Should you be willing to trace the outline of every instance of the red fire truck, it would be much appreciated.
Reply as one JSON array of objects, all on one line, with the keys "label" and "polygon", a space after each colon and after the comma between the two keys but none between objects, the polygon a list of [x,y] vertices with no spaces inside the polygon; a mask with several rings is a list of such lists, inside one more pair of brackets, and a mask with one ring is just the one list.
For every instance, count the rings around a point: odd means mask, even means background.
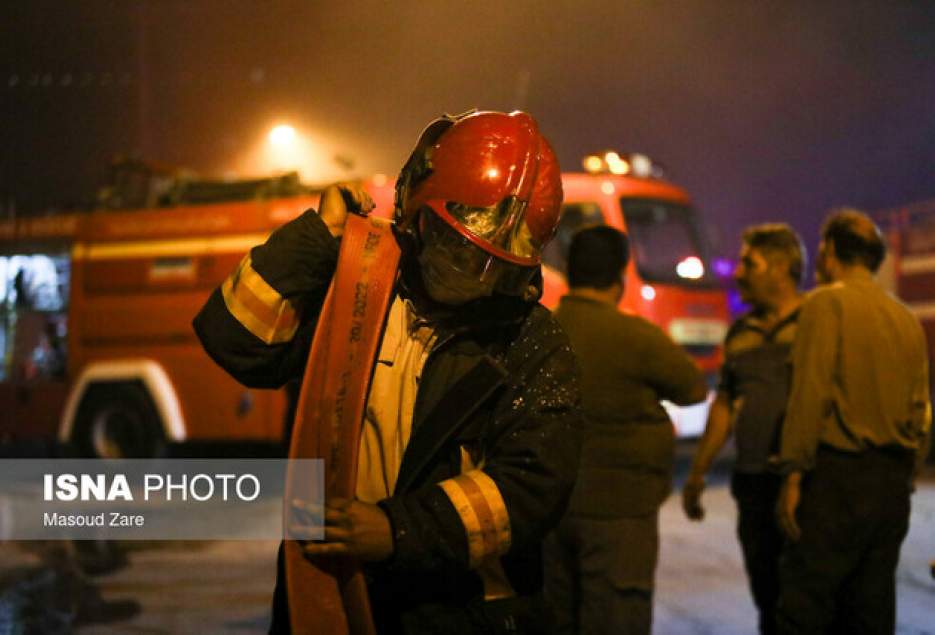
[{"label": "red fire truck", "polygon": [[[895,295],[905,302],[922,323],[927,339],[930,369],[935,361],[935,198],[875,214],[886,234],[889,251],[879,275],[881,283]],[[929,373],[933,392],[935,392],[935,373]]]},{"label": "red fire truck", "polygon": [[[0,441],[44,437],[71,444],[83,455],[111,457],[154,455],[168,443],[199,441],[281,441],[286,401],[281,391],[249,390],[237,384],[206,356],[191,330],[191,320],[212,289],[221,283],[250,247],[263,241],[273,229],[318,203],[317,192],[301,185],[296,175],[236,182],[200,181],[138,164],[122,165],[95,212],[0,220]],[[543,302],[552,307],[564,291],[565,254],[572,232],[585,223],[603,222],[629,231],[634,254],[621,307],[652,319],[694,355],[704,369],[714,371],[720,360],[720,346],[728,321],[725,295],[711,275],[698,218],[685,192],[655,175],[647,158],[610,153],[585,160],[590,172],[563,175],[566,199],[557,237],[544,256],[546,287]],[[702,428],[706,407],[671,410],[681,434],[697,434]],[[367,181],[382,216],[392,213],[392,182],[381,175]]]},{"label": "red fire truck", "polygon": [[[729,324],[727,297],[712,269],[708,246],[699,216],[686,191],[662,178],[662,170],[644,155],[606,151],[583,159],[584,173],[563,173],[564,204],[556,236],[543,253],[545,285],[543,303],[552,308],[566,291],[565,260],[573,231],[586,224],[605,223],[627,232],[631,247],[631,262],[626,272],[625,293],[619,305],[622,310],[640,315],[659,325],[678,343],[687,349],[706,373],[711,385],[722,360],[722,343]],[[680,407],[665,403],[679,436],[697,436],[703,432],[709,401],[698,406]]]}]

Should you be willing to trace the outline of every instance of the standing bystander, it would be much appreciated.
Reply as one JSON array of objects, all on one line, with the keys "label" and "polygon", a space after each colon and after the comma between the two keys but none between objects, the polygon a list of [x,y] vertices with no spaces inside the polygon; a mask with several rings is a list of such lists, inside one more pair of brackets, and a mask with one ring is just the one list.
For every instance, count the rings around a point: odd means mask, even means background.
[{"label": "standing bystander", "polygon": [[763,224],[745,230],[735,279],[742,298],[752,308],[731,326],[724,343],[725,355],[718,392],[710,410],[707,424],[682,493],[685,513],[693,520],[702,520],[704,516],[701,498],[705,485],[705,476],[718,453],[733,433],[736,447],[736,457],[731,478],[731,491],[738,508],[737,531],[754,601],[758,609],[760,633],[775,633],[775,606],[779,591],[778,566],[783,540],[773,517],[782,478],[770,467],[778,452],[779,433],[788,397],[789,383],[788,360],[794,338],[801,297],[799,289],[805,267],[805,249],[799,236],[787,224]]},{"label": "standing bystander", "polygon": [[907,534],[913,478],[925,455],[931,423],[926,345],[921,325],[906,307],[883,291],[873,278],[885,255],[885,246],[879,230],[866,214],[847,209],[834,212],[823,225],[817,265],[818,288],[803,302],[793,354],[792,388],[782,433],[781,460],[786,474],[777,509],[778,521],[788,537],[780,568],[781,588],[776,620],[780,633],[893,633],[895,626],[895,574],[901,543]]},{"label": "standing bystander", "polygon": [[584,633],[649,634],[652,621],[652,598],[658,549],[658,509],[670,491],[674,448],[674,430],[660,399],[686,405],[703,400],[707,394],[702,375],[690,356],[656,326],[637,316],[622,313],[616,308],[623,292],[623,276],[628,260],[627,236],[609,226],[593,226],[581,230],[572,238],[568,258],[570,293],[562,298],[555,317],[568,334],[582,371],[582,404],[585,414],[585,432],[578,478],[566,515],[546,543],[546,593],[556,612],[556,633]]}]

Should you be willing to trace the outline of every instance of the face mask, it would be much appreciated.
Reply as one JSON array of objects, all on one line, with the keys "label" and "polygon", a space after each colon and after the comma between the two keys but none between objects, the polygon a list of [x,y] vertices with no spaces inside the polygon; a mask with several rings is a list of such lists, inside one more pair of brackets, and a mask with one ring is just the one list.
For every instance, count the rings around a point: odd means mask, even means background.
[{"label": "face mask", "polygon": [[518,266],[504,261],[488,253],[453,228],[429,209],[424,209],[420,214],[418,223],[421,246],[418,259],[425,288],[433,299],[444,304],[457,305],[491,295],[496,291],[510,295],[518,295],[526,290],[536,268]]},{"label": "face mask", "polygon": [[479,298],[491,295],[494,289],[491,280],[483,281],[477,276],[470,275],[457,267],[457,255],[437,245],[425,244],[418,257],[423,284],[429,296],[437,302],[448,305],[460,305]]}]

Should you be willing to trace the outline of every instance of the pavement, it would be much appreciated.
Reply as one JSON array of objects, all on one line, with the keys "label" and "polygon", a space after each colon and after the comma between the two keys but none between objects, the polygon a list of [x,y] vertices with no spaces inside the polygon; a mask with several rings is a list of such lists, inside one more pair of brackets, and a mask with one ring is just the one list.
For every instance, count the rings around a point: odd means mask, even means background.
[{"label": "pavement", "polygon": [[269,608],[275,581],[275,564],[279,541],[225,541],[174,544],[162,543],[159,548],[141,550],[131,554],[132,566],[100,580],[100,588],[105,598],[132,597],[140,602],[142,611],[128,622],[86,626],[76,630],[82,635],[153,634],[200,634],[241,635],[267,633],[271,614]]},{"label": "pavement", "polygon": [[[661,510],[661,542],[653,630],[654,635],[748,635],[757,632],[757,616],[747,585],[739,544],[735,537],[736,512],[725,478],[721,477],[720,481],[704,493],[705,520],[700,523],[686,521],[679,496],[670,496]],[[935,560],[935,472],[926,475],[913,498],[909,533],[903,544],[897,575],[897,632],[901,635],[935,635],[935,583],[930,572],[930,561]]]},{"label": "pavement", "polygon": [[[61,563],[69,561],[69,547],[60,543],[0,543],[0,635],[17,633],[142,634],[265,634],[269,621],[269,604],[274,583],[277,541],[221,541],[199,542],[126,543],[128,566],[90,579],[75,573]],[[723,470],[714,476],[705,496],[707,514],[704,523],[691,523],[683,516],[677,494],[670,497],[661,510],[661,552],[658,570],[654,626],[654,635],[744,635],[756,632],[756,615],[750,598],[735,532],[735,513]],[[904,544],[897,576],[898,634],[905,635],[935,634],[935,582],[929,573],[929,562],[935,558],[935,467],[924,476],[914,497],[910,532]],[[77,624],[76,616],[81,606],[92,606],[83,617],[84,625]],[[86,623],[97,618],[111,620],[107,623]],[[680,460],[679,474],[684,472],[685,460]]]}]

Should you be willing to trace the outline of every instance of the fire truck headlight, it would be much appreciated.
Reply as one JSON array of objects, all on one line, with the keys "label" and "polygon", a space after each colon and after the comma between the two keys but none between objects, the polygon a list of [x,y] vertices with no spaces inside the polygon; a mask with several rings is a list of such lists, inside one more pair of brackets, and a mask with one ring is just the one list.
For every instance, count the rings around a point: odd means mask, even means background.
[{"label": "fire truck headlight", "polygon": [[694,280],[702,278],[705,272],[704,266],[701,260],[695,256],[689,256],[678,263],[676,267],[676,272],[678,276],[682,278]]}]

